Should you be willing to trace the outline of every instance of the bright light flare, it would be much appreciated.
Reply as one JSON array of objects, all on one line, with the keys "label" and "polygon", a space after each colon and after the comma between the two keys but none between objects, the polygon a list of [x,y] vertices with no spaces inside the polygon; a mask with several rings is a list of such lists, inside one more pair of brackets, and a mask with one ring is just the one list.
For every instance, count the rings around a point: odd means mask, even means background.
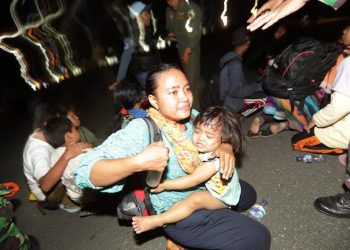
[{"label": "bright light flare", "polygon": [[227,1],[229,0],[224,0],[224,9],[220,17],[222,21],[224,26],[227,26],[228,20],[228,18],[226,14],[227,12]]},{"label": "bright light flare", "polygon": [[255,18],[257,15],[258,7],[257,9],[258,4],[258,0],[255,0],[255,3],[253,7],[250,12],[251,12],[251,13]]}]

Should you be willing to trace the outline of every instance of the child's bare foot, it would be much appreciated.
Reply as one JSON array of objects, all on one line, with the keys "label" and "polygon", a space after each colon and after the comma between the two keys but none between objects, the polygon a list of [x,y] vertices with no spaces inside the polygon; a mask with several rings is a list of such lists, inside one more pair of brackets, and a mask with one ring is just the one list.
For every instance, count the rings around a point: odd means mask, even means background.
[{"label": "child's bare foot", "polygon": [[134,229],[134,230],[137,234],[154,229],[158,227],[161,227],[162,225],[159,221],[159,220],[160,219],[155,216],[136,216],[132,218],[132,225]]}]

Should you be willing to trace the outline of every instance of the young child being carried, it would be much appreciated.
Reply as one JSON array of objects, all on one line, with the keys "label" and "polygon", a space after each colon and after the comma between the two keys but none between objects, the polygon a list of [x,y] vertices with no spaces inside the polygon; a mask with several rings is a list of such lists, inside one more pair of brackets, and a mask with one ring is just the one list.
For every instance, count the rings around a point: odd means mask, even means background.
[{"label": "young child being carried", "polygon": [[217,106],[208,108],[206,111],[200,113],[194,121],[195,130],[192,137],[193,143],[200,153],[201,160],[203,161],[201,165],[195,169],[193,173],[173,180],[166,180],[158,185],[160,186],[150,191],[155,192],[161,192],[165,190],[179,190],[191,188],[201,183],[205,182],[206,190],[196,191],[185,199],[180,201],[175,204],[168,210],[160,214],[151,216],[137,216],[132,218],[132,225],[137,234],[168,224],[180,221],[188,217],[195,211],[201,209],[207,209],[212,210],[234,206],[239,202],[241,191],[237,170],[235,170],[231,179],[225,181],[220,175],[219,158],[212,158],[212,153],[219,147],[221,143],[230,143],[236,155],[242,151],[242,143],[243,139],[240,122],[238,118],[224,107]]}]

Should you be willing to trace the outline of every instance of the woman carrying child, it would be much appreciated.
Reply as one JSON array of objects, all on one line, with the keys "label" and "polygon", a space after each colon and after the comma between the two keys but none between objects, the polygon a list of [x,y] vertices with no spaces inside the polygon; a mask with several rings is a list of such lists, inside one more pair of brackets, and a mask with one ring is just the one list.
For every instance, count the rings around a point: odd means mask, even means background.
[{"label": "woman carrying child", "polygon": [[[204,162],[190,174],[173,180],[166,180],[151,192],[161,192],[165,190],[181,190],[194,187],[206,181],[205,185],[207,190],[196,191],[177,203],[165,212],[158,215],[141,217],[133,217],[133,226],[136,232],[139,233],[158,227],[185,219],[195,211],[201,209],[207,209],[212,210],[222,208],[226,208],[237,205],[239,201],[241,192],[237,170],[234,171],[233,175],[228,181],[221,178],[219,159],[211,154],[217,150],[222,143],[230,143],[236,155],[241,152],[243,139],[240,122],[235,115],[223,107],[217,106],[215,107],[209,107],[206,111],[199,114],[194,121],[195,130],[192,136],[192,140],[194,145],[200,153],[199,157]],[[150,116],[155,120],[157,120],[153,117],[151,109]]]},{"label": "woman carrying child", "polygon": [[[149,145],[148,127],[142,119],[134,119],[124,128],[111,135],[103,144],[89,152],[82,159],[80,168],[76,174],[76,180],[78,185],[83,188],[94,188],[106,192],[120,192],[124,187],[127,177],[137,172],[154,170],[164,172],[162,177],[166,180],[179,178],[193,171],[195,167],[201,164],[198,151],[191,142],[194,126],[188,121],[191,114],[195,116],[199,113],[192,109],[193,98],[189,83],[183,72],[171,65],[160,65],[149,74],[146,81],[146,93],[155,113],[166,124],[163,128],[156,122],[164,135],[164,142],[157,142]],[[196,211],[184,220],[168,226],[164,229],[168,236],[181,245],[192,248],[205,249],[269,249],[271,237],[268,230],[261,224],[237,212],[248,209],[255,203],[256,197],[255,190],[247,183],[240,180],[241,195],[235,211],[230,209],[202,210]],[[169,190],[159,193],[154,193],[150,196],[152,204],[158,214],[167,210],[177,202],[187,197],[195,190],[199,190],[202,186],[197,186],[191,189],[176,191]],[[229,179],[233,172],[233,161],[232,148],[229,144],[225,143],[220,145],[214,155],[220,155],[220,170],[223,179]],[[229,149],[230,153],[224,153]]]}]

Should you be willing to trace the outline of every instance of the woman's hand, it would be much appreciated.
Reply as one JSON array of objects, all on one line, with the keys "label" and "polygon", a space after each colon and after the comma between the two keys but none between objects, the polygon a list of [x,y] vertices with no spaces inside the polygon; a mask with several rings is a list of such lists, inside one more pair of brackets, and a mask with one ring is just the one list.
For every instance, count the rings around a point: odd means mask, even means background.
[{"label": "woman's hand", "polygon": [[167,164],[169,157],[169,150],[166,146],[165,148],[164,142],[160,141],[151,144],[144,149],[140,154],[134,156],[135,163],[139,166],[140,171],[150,171],[148,170],[163,172]]},{"label": "woman's hand", "polygon": [[310,131],[315,125],[315,123],[312,118],[304,127],[304,129],[308,132],[306,133],[310,133]]},{"label": "woman's hand", "polygon": [[231,178],[234,170],[235,159],[231,145],[226,143],[224,143],[220,145],[220,146],[215,152],[214,150],[214,154],[220,158],[220,171],[222,175],[222,178],[227,179]]},{"label": "woman's hand", "polygon": [[252,16],[249,18],[247,22],[250,23],[247,27],[248,30],[253,31],[261,27],[261,25],[263,30],[267,29],[279,20],[292,13],[298,10],[304,6],[308,0],[270,0],[262,6],[258,11],[256,17]]}]

